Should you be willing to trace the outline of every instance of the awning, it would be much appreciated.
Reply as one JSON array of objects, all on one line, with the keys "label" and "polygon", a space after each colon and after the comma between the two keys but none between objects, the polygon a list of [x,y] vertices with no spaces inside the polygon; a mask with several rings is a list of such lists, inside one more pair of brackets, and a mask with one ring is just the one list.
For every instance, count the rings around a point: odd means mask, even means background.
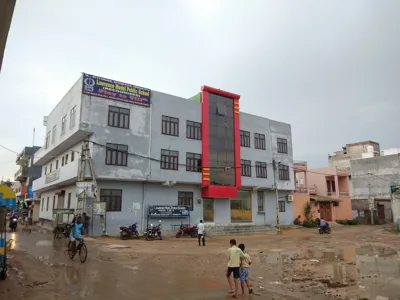
[{"label": "awning", "polygon": [[327,196],[315,195],[311,196],[310,195],[310,200],[317,202],[341,202],[342,200],[335,198]]}]

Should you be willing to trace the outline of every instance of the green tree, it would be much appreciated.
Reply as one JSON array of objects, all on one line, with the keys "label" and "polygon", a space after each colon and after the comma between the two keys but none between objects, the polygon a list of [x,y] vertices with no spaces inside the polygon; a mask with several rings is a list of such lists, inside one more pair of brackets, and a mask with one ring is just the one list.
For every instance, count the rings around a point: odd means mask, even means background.
[{"label": "green tree", "polygon": [[13,183],[9,180],[11,179],[7,179],[6,181],[1,180],[1,184],[3,184],[9,187],[13,187],[12,186]]}]

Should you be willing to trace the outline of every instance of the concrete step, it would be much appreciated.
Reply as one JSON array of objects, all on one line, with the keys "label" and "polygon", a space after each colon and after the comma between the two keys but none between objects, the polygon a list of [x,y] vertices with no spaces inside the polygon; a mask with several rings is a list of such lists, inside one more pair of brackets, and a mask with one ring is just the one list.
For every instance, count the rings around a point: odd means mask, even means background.
[{"label": "concrete step", "polygon": [[238,234],[261,234],[265,233],[272,234],[276,234],[277,232],[275,226],[269,225],[265,225],[243,224],[231,224],[229,225],[206,225],[205,230],[207,235],[228,235],[233,234],[231,235]]}]

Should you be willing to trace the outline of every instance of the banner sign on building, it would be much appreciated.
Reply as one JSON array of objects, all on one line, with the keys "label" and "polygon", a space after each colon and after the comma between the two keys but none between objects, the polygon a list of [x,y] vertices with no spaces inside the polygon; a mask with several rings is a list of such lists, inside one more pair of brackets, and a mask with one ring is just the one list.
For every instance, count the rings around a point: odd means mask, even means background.
[{"label": "banner sign on building", "polygon": [[190,207],[188,206],[182,206],[178,205],[174,206],[156,206],[154,205],[149,207],[149,216],[152,217],[189,217],[190,213]]},{"label": "banner sign on building", "polygon": [[391,191],[392,195],[394,193],[400,193],[400,185],[396,185],[398,186],[391,186]]},{"label": "banner sign on building", "polygon": [[83,82],[82,93],[84,94],[125,102],[145,106],[150,106],[151,102],[151,90],[144,88],[100,77],[83,73]]}]

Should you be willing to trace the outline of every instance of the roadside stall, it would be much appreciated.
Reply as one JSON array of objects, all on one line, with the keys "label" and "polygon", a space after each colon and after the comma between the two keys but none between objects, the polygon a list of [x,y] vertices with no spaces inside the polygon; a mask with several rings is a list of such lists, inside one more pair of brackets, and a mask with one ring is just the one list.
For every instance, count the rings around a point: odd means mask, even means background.
[{"label": "roadside stall", "polygon": [[54,239],[56,239],[69,236],[70,228],[71,230],[70,225],[72,222],[75,214],[75,210],[73,209],[53,209],[53,231]]},{"label": "roadside stall", "polygon": [[15,209],[16,205],[16,197],[14,192],[11,188],[6,185],[0,185],[0,280],[5,280],[7,277],[7,244],[8,244],[6,231],[7,229],[7,222],[6,217],[9,210]]}]

